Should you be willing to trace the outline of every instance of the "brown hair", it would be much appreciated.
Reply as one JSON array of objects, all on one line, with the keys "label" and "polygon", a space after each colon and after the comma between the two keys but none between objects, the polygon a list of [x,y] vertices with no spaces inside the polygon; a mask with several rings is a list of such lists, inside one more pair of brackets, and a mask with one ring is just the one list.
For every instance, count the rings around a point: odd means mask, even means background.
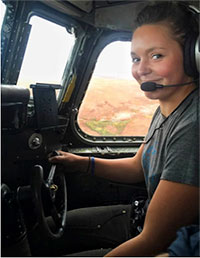
[{"label": "brown hair", "polygon": [[192,12],[186,4],[169,1],[163,1],[161,2],[155,2],[157,3],[147,5],[145,8],[141,10],[136,19],[136,28],[146,24],[151,24],[160,23],[165,24],[170,26],[173,38],[179,42],[181,46],[184,46],[185,40],[188,34],[193,34],[198,35],[199,31],[199,25],[195,17],[195,13]]}]

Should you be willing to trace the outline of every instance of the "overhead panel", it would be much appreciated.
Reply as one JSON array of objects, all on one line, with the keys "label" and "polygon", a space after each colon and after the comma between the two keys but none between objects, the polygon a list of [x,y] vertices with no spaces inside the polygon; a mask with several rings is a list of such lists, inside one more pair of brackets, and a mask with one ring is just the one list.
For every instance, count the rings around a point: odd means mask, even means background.
[{"label": "overhead panel", "polygon": [[80,9],[88,13],[90,13],[92,11],[93,7],[93,1],[87,0],[68,0],[68,2],[69,2]]},{"label": "overhead panel", "polygon": [[134,21],[139,11],[145,6],[145,2],[137,3],[126,4],[126,5],[111,6],[108,8],[102,8],[96,9],[95,14],[95,26],[100,27],[105,27],[116,30],[121,30],[132,31],[134,27]]},{"label": "overhead panel", "polygon": [[78,17],[82,17],[83,15],[83,11],[79,8],[78,8],[70,3],[68,2],[75,2],[73,1],[69,1],[61,0],[63,1],[58,0],[54,0],[46,1],[42,0],[42,1],[44,4],[49,6],[53,8],[58,11],[62,12],[62,13]]},{"label": "overhead panel", "polygon": [[[114,30],[119,30],[132,31],[134,27],[134,21],[138,13],[144,6],[150,2],[157,2],[157,0],[97,0],[39,0],[44,3],[63,13],[76,17],[84,22],[91,24],[97,27],[113,29]],[[193,5],[197,7],[199,1],[188,1]]]}]

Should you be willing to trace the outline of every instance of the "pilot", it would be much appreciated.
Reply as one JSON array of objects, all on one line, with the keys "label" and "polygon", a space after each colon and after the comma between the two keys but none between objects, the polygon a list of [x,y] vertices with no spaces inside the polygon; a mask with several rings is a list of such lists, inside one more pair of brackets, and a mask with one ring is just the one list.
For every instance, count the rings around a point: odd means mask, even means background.
[{"label": "pilot", "polygon": [[[155,256],[165,251],[175,239],[177,231],[181,228],[193,225],[198,222],[199,202],[199,111],[198,71],[195,60],[194,51],[199,31],[199,25],[195,17],[195,13],[182,3],[177,3],[173,1],[167,2],[161,2],[147,5],[138,15],[133,33],[131,50],[132,62],[132,75],[140,84],[147,98],[159,101],[159,106],[154,115],[144,143],[140,147],[136,155],[130,158],[114,159],[105,159],[90,157],[84,157],[61,151],[59,156],[49,158],[50,162],[62,164],[67,167],[67,171],[75,172],[80,171],[108,179],[113,181],[132,184],[145,181],[148,193],[148,203],[143,228],[138,235],[134,235],[131,230],[132,214],[132,205],[118,205],[99,207],[82,208],[68,212],[66,231],[59,243],[54,245],[59,251],[70,256],[106,256],[110,257],[141,256]],[[79,251],[87,251],[77,254],[68,254]]]}]

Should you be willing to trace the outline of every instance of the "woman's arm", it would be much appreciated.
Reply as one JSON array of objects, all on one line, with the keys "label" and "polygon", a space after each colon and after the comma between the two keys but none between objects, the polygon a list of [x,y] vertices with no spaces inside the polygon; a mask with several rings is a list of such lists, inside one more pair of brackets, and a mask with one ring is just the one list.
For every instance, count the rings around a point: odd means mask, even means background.
[{"label": "woman's arm", "polygon": [[[143,171],[141,161],[142,153],[143,149],[143,145],[141,145],[137,153],[134,157],[129,158],[113,159],[107,159],[95,158],[95,172],[94,170],[95,175],[101,177],[118,182],[127,183],[135,183],[143,181],[144,179]],[[88,162],[89,162],[89,158],[65,152],[59,151],[62,156],[55,156],[49,159],[50,162],[55,163],[59,163],[65,165],[71,171],[76,171],[87,172]]]},{"label": "woman's arm", "polygon": [[194,186],[172,182],[171,181],[161,180],[151,201],[148,208],[144,225],[143,231],[137,237],[133,238],[114,249],[106,255],[107,257],[128,256],[154,256],[166,250],[166,249],[175,238],[177,230],[181,227],[187,225],[192,224],[195,219],[198,218],[199,206],[199,188]]}]

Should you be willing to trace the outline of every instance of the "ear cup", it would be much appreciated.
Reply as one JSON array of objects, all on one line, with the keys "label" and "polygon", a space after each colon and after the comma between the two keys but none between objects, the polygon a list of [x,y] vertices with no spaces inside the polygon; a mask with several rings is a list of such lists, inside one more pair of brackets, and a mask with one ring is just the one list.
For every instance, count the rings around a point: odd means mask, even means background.
[{"label": "ear cup", "polygon": [[194,34],[189,34],[186,38],[184,48],[184,69],[186,74],[194,78],[198,78],[199,74],[199,42],[198,35]]}]

